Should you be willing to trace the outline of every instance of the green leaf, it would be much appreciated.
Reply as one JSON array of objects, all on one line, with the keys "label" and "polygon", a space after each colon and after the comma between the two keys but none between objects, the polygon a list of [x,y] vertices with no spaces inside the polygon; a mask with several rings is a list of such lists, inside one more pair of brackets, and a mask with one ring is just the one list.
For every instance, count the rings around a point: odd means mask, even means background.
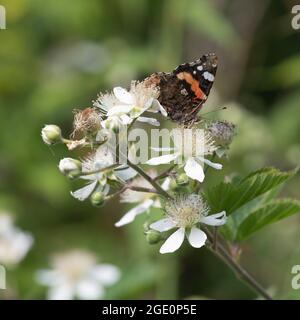
[{"label": "green leaf", "polygon": [[274,200],[258,209],[250,214],[241,224],[238,229],[237,238],[238,241],[242,241],[254,233],[266,226],[270,224],[300,212],[300,201],[291,199],[280,199],[278,200]]},{"label": "green leaf", "polygon": [[213,213],[217,212],[225,210],[228,216],[247,203],[278,186],[295,175],[298,169],[287,172],[281,172],[280,170],[273,168],[264,168],[249,174],[249,175],[237,182],[225,183],[223,182],[207,190],[204,195]]},{"label": "green leaf", "polygon": [[256,210],[264,204],[270,201],[279,193],[280,187],[277,187],[254,199],[250,201],[238,209],[229,216],[225,225],[221,227],[221,231],[225,238],[232,241],[236,241],[237,233],[239,226],[252,212]]},{"label": "green leaf", "polygon": [[251,173],[244,178],[236,179],[229,183],[225,183],[223,182],[207,190],[204,195],[213,213],[225,210],[228,217],[227,223],[219,229],[227,240],[236,241],[237,233],[240,224],[255,210],[275,197],[279,190],[279,186],[297,173],[298,169],[287,172],[282,172],[274,168],[267,167]]}]

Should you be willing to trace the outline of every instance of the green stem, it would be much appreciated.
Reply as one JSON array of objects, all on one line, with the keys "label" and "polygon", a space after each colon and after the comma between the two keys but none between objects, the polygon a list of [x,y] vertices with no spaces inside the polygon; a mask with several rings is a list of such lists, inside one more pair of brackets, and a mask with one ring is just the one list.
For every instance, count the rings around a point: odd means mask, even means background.
[{"label": "green stem", "polygon": [[135,170],[137,172],[155,188],[158,192],[160,194],[164,197],[168,199],[173,198],[157,183],[141,168],[137,165],[133,164],[131,161],[127,160],[127,162],[128,166]]},{"label": "green stem", "polygon": [[[241,280],[253,290],[259,294],[267,300],[272,300],[272,298],[266,291],[257,281],[254,277],[247,272],[244,268],[233,259],[227,251],[220,243],[216,243],[216,248],[212,245],[208,247],[213,253],[217,256],[235,273],[237,277]],[[212,243],[213,239],[213,235],[211,234],[209,230],[206,229],[205,231],[209,237],[210,242]]]},{"label": "green stem", "polygon": [[170,165],[172,166],[170,167],[165,171],[163,172],[152,180],[156,181],[159,180],[168,176],[169,176],[170,172],[176,167],[176,164],[172,164],[174,165]]},{"label": "green stem", "polygon": [[145,187],[132,186],[128,186],[127,189],[128,189],[139,192],[154,193],[154,194],[156,193],[157,195],[158,191],[156,189],[144,188]]}]

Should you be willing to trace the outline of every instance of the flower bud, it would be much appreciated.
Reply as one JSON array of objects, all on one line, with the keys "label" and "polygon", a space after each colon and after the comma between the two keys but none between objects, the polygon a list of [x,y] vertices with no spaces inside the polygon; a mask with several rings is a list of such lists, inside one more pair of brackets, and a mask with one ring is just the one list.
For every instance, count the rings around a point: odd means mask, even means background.
[{"label": "flower bud", "polygon": [[181,174],[176,177],[176,183],[180,186],[185,186],[189,184],[189,180],[188,176],[184,173]]},{"label": "flower bud", "polygon": [[217,121],[210,123],[208,126],[208,130],[212,136],[215,141],[216,145],[223,147],[228,147],[231,143],[235,134],[235,125],[232,123],[225,121]]},{"label": "flower bud", "polygon": [[104,205],[105,201],[105,197],[101,191],[97,191],[95,192],[91,195],[90,200],[92,204],[93,205],[97,207],[100,207]]},{"label": "flower bud", "polygon": [[61,172],[63,174],[67,176],[71,179],[78,178],[76,177],[80,176],[82,168],[82,163],[78,160],[71,158],[65,158],[59,161],[59,169]]},{"label": "flower bud", "polygon": [[170,184],[169,186],[170,190],[176,190],[178,187],[178,185],[175,179],[171,179]]},{"label": "flower bud", "polygon": [[146,239],[148,243],[152,245],[152,244],[156,244],[162,240],[161,233],[157,231],[153,230],[150,230],[146,232]]},{"label": "flower bud", "polygon": [[41,135],[43,140],[46,144],[51,145],[56,143],[61,142],[62,139],[61,130],[58,126],[54,125],[45,125],[41,132]]}]

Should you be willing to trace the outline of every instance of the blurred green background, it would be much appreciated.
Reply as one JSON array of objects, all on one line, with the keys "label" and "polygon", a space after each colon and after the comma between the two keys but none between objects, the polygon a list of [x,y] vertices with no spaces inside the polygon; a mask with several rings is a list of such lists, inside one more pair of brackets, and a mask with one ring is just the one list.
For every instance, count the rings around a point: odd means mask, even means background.
[{"label": "blurred green background", "polygon": [[[45,289],[36,283],[32,277],[37,269],[48,267],[49,255],[66,249],[83,248],[95,252],[101,260],[119,266],[123,274],[121,281],[107,291],[107,298],[125,299],[160,298],[177,298],[252,299],[258,297],[237,280],[229,269],[204,249],[196,250],[186,245],[175,255],[159,255],[157,246],[150,246],[145,240],[142,227],[145,217],[141,216],[133,224],[118,230],[113,225],[129,207],[113,202],[100,209],[93,208],[88,201],[81,203],[71,197],[69,192],[76,187],[59,173],[57,166],[59,160],[69,153],[61,146],[49,149],[39,137],[43,124],[54,123],[62,127],[66,137],[72,130],[72,109],[88,107],[100,91],[108,90],[117,85],[128,86],[132,79],[142,79],[154,71],[171,71],[177,64],[195,59],[207,52],[216,52],[219,58],[219,67],[214,88],[204,110],[210,111],[223,106],[229,109],[212,115],[237,123],[239,133],[232,146],[230,159],[225,163],[224,175],[234,172],[246,173],[266,165],[273,165],[283,170],[291,169],[300,163],[300,31],[291,27],[291,8],[297,2],[286,0],[213,0],[73,0],[49,1],[33,0],[1,0],[7,11],[7,30],[0,30],[0,209],[10,211],[17,217],[17,224],[23,229],[32,233],[35,238],[34,246],[18,267],[7,272],[8,282],[13,283],[16,299],[45,298]],[[300,263],[300,216],[294,216],[259,233],[243,245],[242,264],[279,299],[300,298],[300,292],[291,288],[291,267]],[[282,191],[284,195],[299,198],[300,178],[298,174]]]}]

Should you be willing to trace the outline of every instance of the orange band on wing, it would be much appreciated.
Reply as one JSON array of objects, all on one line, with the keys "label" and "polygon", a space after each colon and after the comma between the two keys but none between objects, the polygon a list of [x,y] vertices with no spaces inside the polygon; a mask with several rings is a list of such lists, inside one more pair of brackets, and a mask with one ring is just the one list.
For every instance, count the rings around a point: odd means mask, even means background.
[{"label": "orange band on wing", "polygon": [[203,100],[205,100],[207,97],[204,93],[200,88],[200,86],[199,81],[198,81],[195,79],[193,77],[190,73],[186,72],[181,72],[177,74],[177,77],[178,79],[186,81],[187,83],[191,85],[191,89],[194,93],[197,98]]}]

